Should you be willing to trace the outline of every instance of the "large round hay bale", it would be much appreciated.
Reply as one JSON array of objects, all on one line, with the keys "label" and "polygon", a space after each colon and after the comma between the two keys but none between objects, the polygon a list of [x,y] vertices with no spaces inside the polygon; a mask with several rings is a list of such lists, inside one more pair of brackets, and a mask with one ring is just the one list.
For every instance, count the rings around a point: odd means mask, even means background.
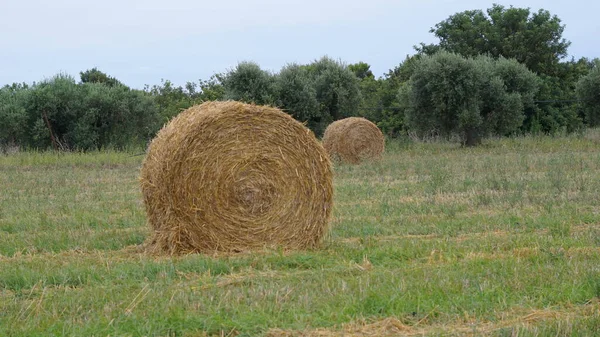
[{"label": "large round hay bale", "polygon": [[277,108],[230,102],[208,102],[185,110],[160,131],[150,145],[141,170],[141,185],[149,223],[154,233],[149,245],[151,251],[174,253],[226,251],[231,252],[273,247],[288,249],[303,249],[317,246],[327,231],[332,205],[332,174],[330,162],[324,149],[310,130]]},{"label": "large round hay bale", "polygon": [[384,150],[385,139],[382,133],[376,125],[364,118],[356,117],[350,117],[336,121],[329,125],[325,131],[323,138],[323,145],[330,157],[334,159],[338,159],[346,163],[357,164],[365,160],[380,158]]}]

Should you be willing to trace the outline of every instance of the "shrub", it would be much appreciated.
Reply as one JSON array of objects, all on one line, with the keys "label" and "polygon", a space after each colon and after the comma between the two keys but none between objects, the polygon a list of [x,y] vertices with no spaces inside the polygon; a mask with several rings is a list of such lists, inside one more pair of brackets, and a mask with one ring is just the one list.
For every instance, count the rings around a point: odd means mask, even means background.
[{"label": "shrub", "polygon": [[313,79],[310,76],[307,67],[294,64],[290,64],[282,68],[275,80],[275,89],[277,97],[277,105],[281,107],[284,111],[291,115],[297,120],[306,123],[311,130],[317,130],[323,118],[319,110],[319,104],[316,97],[316,92]]},{"label": "shrub", "polygon": [[597,66],[589,72],[589,74],[581,78],[578,82],[576,88],[576,92],[579,99],[582,100],[581,104],[584,114],[586,123],[590,126],[596,126],[600,125],[600,66]]},{"label": "shrub", "polygon": [[448,138],[454,135],[459,135],[465,144],[470,146],[478,144],[483,137],[491,135],[507,135],[518,131],[523,122],[525,107],[532,107],[535,94],[537,90],[537,77],[523,66],[512,60],[501,59],[495,60],[488,57],[479,57],[475,59],[466,58],[451,53],[441,52],[432,56],[424,56],[417,63],[409,83],[410,88],[403,88],[399,93],[399,101],[408,101],[405,111],[407,125],[419,136],[440,136]]},{"label": "shrub", "polygon": [[4,148],[8,146],[17,146],[24,143],[27,132],[25,125],[26,125],[27,116],[26,112],[25,105],[29,91],[27,85],[15,84],[11,86],[6,86],[0,89],[0,148]]},{"label": "shrub", "polygon": [[355,74],[344,64],[327,57],[324,57],[319,60],[314,62],[308,66],[309,71],[314,80],[315,88],[321,116],[323,116],[321,127],[317,130],[320,135],[323,132],[325,127],[331,122],[340,119],[353,116],[357,116],[361,100],[361,95],[359,81]]},{"label": "shrub", "polygon": [[230,71],[224,76],[223,81],[225,92],[225,98],[238,101],[263,105],[266,104],[272,104],[275,102],[274,81],[273,75],[266,71],[262,70],[258,64],[251,62],[243,62],[238,64],[236,68]]},{"label": "shrub", "polygon": [[160,121],[157,108],[152,98],[143,92],[120,85],[109,86],[103,83],[85,83],[77,84],[72,77],[61,74],[37,84],[29,89],[24,103],[26,134],[24,144],[31,148],[44,149],[51,148],[65,150],[87,150],[108,147],[122,148],[145,144],[160,127]]},{"label": "shrub", "polygon": [[478,133],[483,121],[479,112],[481,102],[478,94],[484,82],[483,75],[480,68],[476,67],[474,63],[458,55],[444,52],[430,57],[423,57],[417,65],[411,79],[410,107],[406,112],[406,120],[410,128],[420,136],[437,135],[448,137],[458,132],[469,145],[474,145],[478,140]]}]

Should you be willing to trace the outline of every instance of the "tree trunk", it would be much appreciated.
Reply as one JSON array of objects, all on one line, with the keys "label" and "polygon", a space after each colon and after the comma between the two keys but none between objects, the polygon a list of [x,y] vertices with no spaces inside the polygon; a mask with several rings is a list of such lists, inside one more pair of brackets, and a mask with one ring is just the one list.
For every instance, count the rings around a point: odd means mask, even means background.
[{"label": "tree trunk", "polygon": [[470,128],[465,131],[465,138],[464,145],[468,147],[471,147],[476,146],[481,144],[481,138],[477,129],[475,128]]},{"label": "tree trunk", "polygon": [[50,138],[54,149],[56,152],[58,149],[58,143],[52,131],[51,125],[45,111],[42,111],[42,114],[45,121],[50,134]]}]

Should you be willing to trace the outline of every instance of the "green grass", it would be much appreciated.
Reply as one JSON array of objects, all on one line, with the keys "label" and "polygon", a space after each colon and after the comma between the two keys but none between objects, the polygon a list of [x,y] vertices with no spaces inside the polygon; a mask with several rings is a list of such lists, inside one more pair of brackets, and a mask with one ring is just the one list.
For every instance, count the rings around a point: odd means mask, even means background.
[{"label": "green grass", "polygon": [[389,142],[383,161],[335,168],[335,205],[331,232],[320,250],[299,252],[265,251],[238,255],[161,257],[143,255],[136,249],[149,235],[137,180],[142,157],[118,152],[81,154],[21,153],[0,157],[0,336],[109,336],[296,335],[319,331],[333,334],[354,329],[371,329],[392,318],[407,328],[404,332],[423,335],[558,336],[592,336],[600,334],[600,130],[591,130],[585,135],[559,138],[531,137],[488,141],[478,148],[464,148],[448,143],[411,143]]}]

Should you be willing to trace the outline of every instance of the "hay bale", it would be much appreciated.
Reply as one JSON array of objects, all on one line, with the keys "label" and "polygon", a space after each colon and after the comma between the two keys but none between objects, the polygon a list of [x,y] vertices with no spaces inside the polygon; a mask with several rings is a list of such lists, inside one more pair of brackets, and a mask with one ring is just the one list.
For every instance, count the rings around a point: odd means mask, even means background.
[{"label": "hay bale", "polygon": [[357,164],[365,160],[380,158],[383,152],[385,143],[384,137],[382,133],[376,125],[364,118],[354,117],[351,117],[336,121],[329,125],[325,131],[323,138],[323,146],[332,159],[336,159],[346,163]]},{"label": "hay bale", "polygon": [[331,165],[326,152],[310,130],[277,108],[231,102],[208,102],[185,110],[162,129],[151,143],[142,167],[140,180],[148,219],[153,235],[148,247],[151,252],[183,253],[224,251],[232,252],[263,248],[267,246],[289,249],[303,249],[317,246],[327,231],[332,205],[332,178]]}]

